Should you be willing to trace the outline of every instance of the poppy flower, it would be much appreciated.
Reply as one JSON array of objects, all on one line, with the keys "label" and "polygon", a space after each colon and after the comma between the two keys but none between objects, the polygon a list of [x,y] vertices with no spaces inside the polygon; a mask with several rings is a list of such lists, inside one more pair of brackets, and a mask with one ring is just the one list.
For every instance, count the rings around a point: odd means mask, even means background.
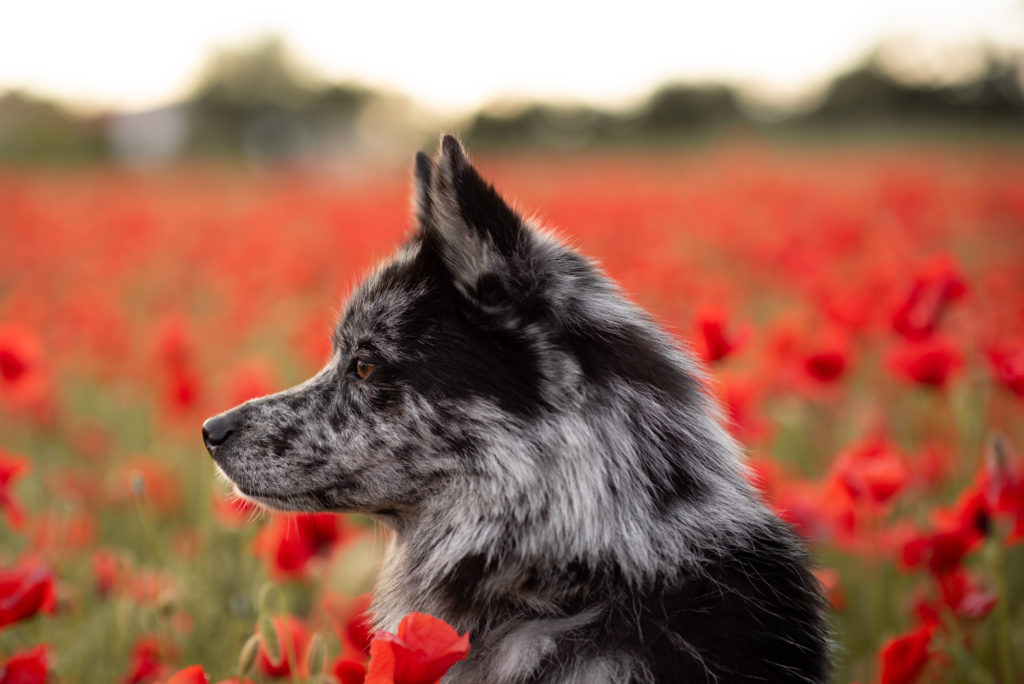
[{"label": "poppy flower", "polygon": [[4,627],[28,618],[39,612],[49,613],[53,611],[55,600],[54,580],[49,571],[41,567],[26,567],[0,571],[0,628]]},{"label": "poppy flower", "polygon": [[14,482],[25,474],[29,469],[29,464],[26,460],[8,453],[0,448],[0,507],[10,525],[15,528],[20,527],[24,520],[23,512],[13,497],[11,490]]},{"label": "poppy flower", "polygon": [[929,647],[935,629],[934,625],[924,625],[914,630],[886,641],[880,652],[880,684],[912,684],[924,669],[930,657]]},{"label": "poppy flower", "polygon": [[745,329],[736,334],[727,331],[728,323],[728,316],[724,309],[705,307],[698,312],[696,318],[696,333],[695,343],[698,352],[705,361],[712,362],[720,361],[736,351],[745,343],[749,330]]},{"label": "poppy flower", "polygon": [[329,592],[323,599],[323,609],[331,620],[333,626],[347,653],[359,654],[363,657],[369,656],[370,643],[372,636],[372,625],[369,611],[372,597],[366,594],[353,598],[348,598]]},{"label": "poppy flower", "polygon": [[919,342],[906,343],[891,350],[888,356],[889,367],[900,376],[918,384],[940,388],[944,387],[952,376],[963,365],[963,356],[957,345],[950,339],[938,335]]},{"label": "poppy flower", "polygon": [[911,477],[910,468],[904,456],[892,445],[880,438],[872,438],[848,448],[837,459],[832,468],[832,476],[839,482],[850,497],[856,501],[865,501],[878,506],[885,505],[909,484]]},{"label": "poppy flower", "polygon": [[985,460],[977,485],[989,513],[1010,520],[1013,526],[1007,541],[1014,542],[1024,538],[1024,463],[1016,455],[1007,439],[1000,433],[996,433],[990,438],[985,455]]},{"label": "poppy flower", "polygon": [[101,595],[107,596],[123,588],[130,575],[130,570],[126,559],[112,550],[105,548],[98,548],[93,551],[91,558],[91,564],[97,592]]},{"label": "poppy flower", "polygon": [[342,684],[364,684],[367,672],[365,665],[357,661],[349,660],[339,656],[332,665],[329,672]]},{"label": "poppy flower", "polygon": [[847,369],[851,353],[849,341],[845,335],[836,330],[831,330],[819,334],[808,344],[803,356],[803,364],[804,370],[808,377],[820,383],[831,383],[841,378]]},{"label": "poppy flower", "polygon": [[992,591],[983,589],[975,578],[966,570],[962,568],[957,568],[937,578],[941,597],[944,604],[954,611],[958,616],[969,619],[980,619],[989,614],[998,601],[998,595]]},{"label": "poppy flower", "polygon": [[50,671],[48,645],[39,645],[29,650],[16,654],[0,666],[0,684],[46,684]]},{"label": "poppy flower", "polygon": [[396,635],[381,631],[375,634],[371,643],[371,659],[365,682],[369,684],[435,684],[457,662],[465,658],[470,649],[469,633],[459,636],[455,629],[442,620],[429,615],[414,612],[406,616],[400,623]]},{"label": "poppy flower", "polygon": [[306,650],[310,640],[310,634],[305,622],[294,616],[275,616],[270,620],[280,653],[271,653],[271,649],[261,639],[258,652],[258,663],[261,670],[267,676],[277,678],[291,676],[294,668],[295,674],[301,677],[305,675]]},{"label": "poppy flower", "polygon": [[902,558],[904,565],[909,568],[913,568],[924,565],[937,577],[958,568],[964,557],[975,547],[981,536],[969,528],[959,527],[916,535],[906,542],[903,549]]},{"label": "poppy flower", "polygon": [[937,328],[945,312],[951,303],[965,294],[967,290],[966,283],[952,259],[942,255],[923,265],[912,277],[912,281],[906,293],[894,311],[892,321],[893,329],[908,340],[922,340],[931,336]]},{"label": "poppy flower", "polygon": [[184,315],[170,315],[159,322],[155,331],[153,343],[153,355],[155,364],[156,380],[155,386],[162,392],[163,404],[171,414],[180,415],[196,407],[199,401],[202,391],[200,376],[195,367],[193,333],[189,320]]},{"label": "poppy flower", "polygon": [[17,324],[0,324],[0,405],[5,405],[15,411],[25,411],[40,418],[45,418],[52,410],[52,403],[50,373],[47,368],[42,342],[34,331],[27,327]]},{"label": "poppy flower", "polygon": [[0,379],[6,387],[16,385],[32,372],[34,366],[39,363],[42,357],[42,348],[36,335],[26,328],[8,324],[0,328]]},{"label": "poppy flower", "polygon": [[328,513],[317,514],[300,513],[275,515],[269,524],[261,530],[254,542],[256,552],[269,560],[271,573],[279,578],[300,577],[305,573],[310,562],[315,557],[328,555],[335,546],[348,538],[348,533],[343,519],[339,516]]},{"label": "poppy flower", "polygon": [[209,684],[209,680],[201,665],[192,665],[174,674],[162,683],[164,684]]},{"label": "poppy flower", "polygon": [[766,436],[770,430],[768,423],[762,419],[760,404],[763,392],[762,384],[753,378],[734,375],[721,375],[719,379],[717,391],[721,403],[726,412],[729,428],[739,438],[745,441],[753,441]]},{"label": "poppy flower", "polygon": [[133,646],[128,670],[121,680],[122,684],[140,684],[153,681],[162,675],[166,668],[163,663],[164,648],[157,638],[145,635],[138,638]]},{"label": "poppy flower", "polygon": [[1013,345],[1003,345],[990,348],[986,354],[990,370],[997,383],[1013,393],[1016,397],[1024,399],[1024,342],[1020,341]]}]

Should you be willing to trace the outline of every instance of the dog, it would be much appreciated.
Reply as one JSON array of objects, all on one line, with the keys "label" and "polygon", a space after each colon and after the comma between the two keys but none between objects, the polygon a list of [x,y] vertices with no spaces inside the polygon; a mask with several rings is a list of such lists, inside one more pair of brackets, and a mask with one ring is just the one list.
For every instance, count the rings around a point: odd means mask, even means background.
[{"label": "dog", "polygon": [[823,599],[804,548],[789,526],[768,511],[746,479],[740,451],[726,431],[699,366],[687,352],[590,260],[512,209],[473,167],[459,141],[445,135],[436,160],[421,151],[415,158],[414,233],[351,296],[332,336],[334,354],[320,372],[294,388],[244,403],[203,423],[203,439],[216,464],[243,496],[275,510],[365,513],[393,530],[371,611],[378,628],[392,630],[409,611],[430,613],[471,634],[471,654],[448,672],[445,683],[824,682],[830,669]]}]

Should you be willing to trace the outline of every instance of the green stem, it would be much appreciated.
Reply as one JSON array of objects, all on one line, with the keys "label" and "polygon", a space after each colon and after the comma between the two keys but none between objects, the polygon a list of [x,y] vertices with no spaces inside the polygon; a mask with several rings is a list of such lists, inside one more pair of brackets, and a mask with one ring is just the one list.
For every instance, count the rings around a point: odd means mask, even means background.
[{"label": "green stem", "polygon": [[994,608],[996,621],[996,637],[1001,677],[1004,682],[1009,683],[1016,682],[1011,635],[1012,628],[1011,624],[1010,595],[1008,588],[1007,575],[1003,550],[999,538],[994,538],[989,543],[991,564],[996,584],[998,599]]},{"label": "green stem", "polygon": [[950,643],[947,651],[974,684],[995,684],[995,680],[990,676],[964,646],[965,638],[956,617],[946,608],[942,614],[942,624],[948,628],[950,636]]}]

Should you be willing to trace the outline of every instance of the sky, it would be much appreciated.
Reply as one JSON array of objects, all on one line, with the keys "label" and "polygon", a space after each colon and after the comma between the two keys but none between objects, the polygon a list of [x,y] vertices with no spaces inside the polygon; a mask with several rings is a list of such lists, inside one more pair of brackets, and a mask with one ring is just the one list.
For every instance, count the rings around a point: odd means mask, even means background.
[{"label": "sky", "polygon": [[[852,65],[883,38],[897,39],[941,61],[964,53],[964,46],[983,41],[1024,50],[1024,0],[705,0],[592,2],[448,0],[404,2],[178,0],[158,3],[133,0],[0,2],[0,92],[15,87],[62,99],[84,109],[142,110],[175,101],[193,85],[211,50],[274,35],[283,37],[301,63],[330,80],[351,80],[404,93],[437,112],[458,113],[499,99],[536,98],[625,106],[667,80],[728,81],[771,98],[794,98],[815,90],[839,70]],[[949,69],[963,68],[963,60],[952,59]]]}]

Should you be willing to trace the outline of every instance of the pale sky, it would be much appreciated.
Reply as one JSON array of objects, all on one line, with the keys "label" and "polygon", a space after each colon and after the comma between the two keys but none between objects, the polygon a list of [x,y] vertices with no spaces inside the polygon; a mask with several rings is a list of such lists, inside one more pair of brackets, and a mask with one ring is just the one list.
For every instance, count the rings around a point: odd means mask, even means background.
[{"label": "pale sky", "polygon": [[353,80],[397,90],[441,112],[458,112],[498,98],[522,96],[623,105],[666,80],[726,80],[764,91],[795,94],[812,88],[850,64],[885,36],[908,36],[940,55],[978,40],[1024,49],[1024,0],[716,0],[664,2],[629,0],[614,3],[529,0],[494,3],[477,0],[401,2],[177,0],[169,3],[138,0],[8,0],[0,4],[0,91],[15,87],[65,99],[84,107],[146,108],[167,103],[187,92],[211,49],[271,34],[283,36],[301,62],[333,80]]}]

